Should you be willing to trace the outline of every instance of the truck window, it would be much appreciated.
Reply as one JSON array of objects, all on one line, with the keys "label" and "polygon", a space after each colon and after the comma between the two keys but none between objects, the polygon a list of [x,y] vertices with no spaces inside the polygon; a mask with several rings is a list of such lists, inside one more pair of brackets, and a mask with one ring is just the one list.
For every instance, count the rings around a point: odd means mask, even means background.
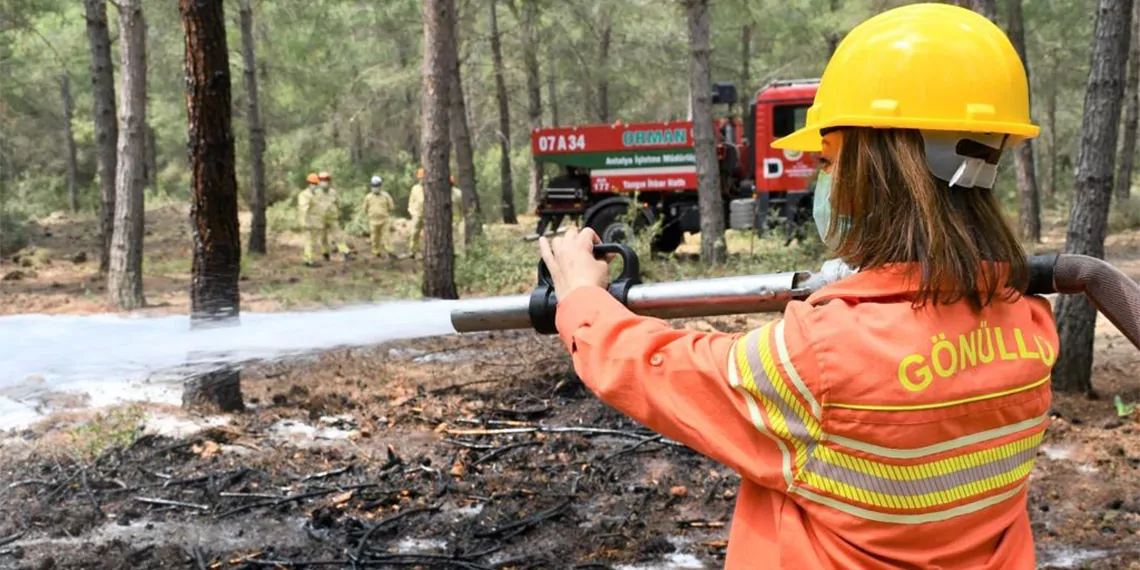
[{"label": "truck window", "polygon": [[785,105],[783,106],[776,106],[773,111],[773,136],[776,138],[786,136],[806,125],[806,117],[809,105]]}]

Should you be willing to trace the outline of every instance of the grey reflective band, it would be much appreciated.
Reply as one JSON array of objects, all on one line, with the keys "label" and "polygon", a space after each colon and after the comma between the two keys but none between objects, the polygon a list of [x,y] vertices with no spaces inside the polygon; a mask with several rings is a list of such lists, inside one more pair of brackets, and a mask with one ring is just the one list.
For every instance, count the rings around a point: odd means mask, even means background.
[{"label": "grey reflective band", "polygon": [[933,175],[953,187],[971,188],[976,187],[992,189],[996,179],[998,163],[1010,135],[946,131],[921,130],[924,140],[927,165]]}]

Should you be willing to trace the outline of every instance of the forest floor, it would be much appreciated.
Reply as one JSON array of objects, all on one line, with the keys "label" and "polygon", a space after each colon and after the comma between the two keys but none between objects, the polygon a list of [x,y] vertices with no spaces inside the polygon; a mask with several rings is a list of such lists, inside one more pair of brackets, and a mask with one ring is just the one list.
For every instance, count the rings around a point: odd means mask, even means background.
[{"label": "forest floor", "polygon": [[[557,339],[524,331],[443,337],[341,350],[244,368],[242,382],[247,411],[210,417],[159,404],[131,404],[104,411],[78,408],[56,414],[33,426],[0,436],[0,568],[26,569],[449,568],[611,568],[618,570],[721,567],[739,478],[727,468],[647,432],[600,402],[570,376],[570,362]],[[1041,568],[1140,569],[1140,414],[1118,415],[1112,397],[1140,402],[1140,354],[1103,318],[1097,328],[1094,384],[1100,398],[1056,394],[1052,422],[1032,477],[1029,506]],[[243,269],[243,310],[268,311],[414,295],[417,262],[362,259],[311,269],[301,268],[298,236],[276,236],[273,256],[250,261]],[[20,277],[0,282],[0,313],[92,313],[105,311],[89,223],[57,216],[37,223],[31,248],[0,266],[0,277],[20,270]],[[184,209],[148,211],[146,290],[151,312],[186,314],[190,241]],[[459,269],[468,293],[516,293],[530,289],[534,243],[514,246],[525,261],[483,270]],[[1133,277],[1140,277],[1140,232],[1113,235],[1108,246],[1111,260]],[[677,325],[706,330],[740,330],[758,325],[770,315],[679,321]],[[1064,234],[1054,223],[1039,250],[1060,250]],[[518,237],[533,228],[528,219],[517,227],[490,226],[492,234]],[[82,250],[88,261],[72,262]]]}]

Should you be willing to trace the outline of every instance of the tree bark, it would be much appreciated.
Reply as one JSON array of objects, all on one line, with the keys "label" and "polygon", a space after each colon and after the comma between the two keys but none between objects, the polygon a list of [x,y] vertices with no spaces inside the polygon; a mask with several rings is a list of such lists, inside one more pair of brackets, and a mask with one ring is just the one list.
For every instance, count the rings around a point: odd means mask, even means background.
[{"label": "tree bark", "polygon": [[[829,31],[826,39],[828,52],[828,59],[830,60],[841,41],[842,35],[839,30],[833,29]],[[840,8],[840,4],[839,0],[830,0],[830,11],[832,15],[836,14]]]},{"label": "tree bark", "polygon": [[1131,45],[1128,57],[1128,74],[1125,94],[1126,102],[1124,138],[1121,150],[1119,167],[1115,183],[1115,196],[1118,203],[1130,199],[1131,182],[1136,150],[1138,125],[1140,125],[1140,2],[1134,2],[1131,24]]},{"label": "tree bark", "polygon": [[[1065,252],[1103,258],[1106,230],[1112,187],[1115,153],[1105,149],[1116,149],[1125,78],[1125,67],[1130,41],[1132,0],[1099,0],[1092,49],[1092,60],[1084,105],[1076,184],[1069,221]],[[1093,393],[1091,382],[1096,311],[1083,295],[1063,295],[1056,301],[1055,312],[1061,346],[1059,357],[1053,368],[1053,388],[1059,391]]]},{"label": "tree bark", "polygon": [[145,125],[145,142],[144,146],[145,160],[145,186],[157,190],[157,136],[155,130],[150,124]]},{"label": "tree bark", "polygon": [[[396,45],[396,62],[399,66],[401,72],[412,66],[411,57],[409,53],[408,41],[398,34],[391,35],[395,39]],[[409,155],[418,157],[420,154],[420,148],[419,129],[414,128],[408,130],[408,135],[404,145],[407,150]],[[414,108],[416,103],[412,88],[409,87],[404,89],[404,108],[409,109]]]},{"label": "tree bark", "polygon": [[452,72],[449,84],[450,105],[449,118],[452,145],[455,151],[457,167],[457,178],[462,195],[462,204],[464,223],[464,242],[470,244],[482,231],[482,223],[479,210],[474,161],[474,153],[467,118],[460,62],[458,56],[460,37],[460,25],[459,18],[453,14],[452,23],[452,36],[456,46],[456,55],[451,63]]},{"label": "tree bark", "polygon": [[100,273],[108,272],[114,223],[116,182],[118,131],[113,66],[105,0],[84,0],[86,27],[90,51],[90,63],[93,91],[93,110],[97,173],[100,187],[100,210],[99,214],[101,243],[100,260]]},{"label": "tree bark", "polygon": [[60,78],[61,101],[63,114],[65,147],[67,154],[67,180],[70,212],[75,213],[78,209],[77,182],[77,150],[72,127],[73,105],[70,87],[70,79],[68,73],[61,73]]},{"label": "tree bark", "polygon": [[120,52],[122,106],[120,115],[114,222],[107,287],[109,302],[115,307],[122,310],[136,309],[145,305],[142,287],[142,257],[144,222],[144,158],[147,89],[146,40],[146,24],[140,0],[119,0]]},{"label": "tree bark", "polygon": [[699,204],[701,223],[701,260],[708,264],[724,262],[726,256],[724,208],[720,185],[713,127],[710,58],[710,19],[709,0],[683,0],[686,6],[690,44],[689,81],[693,128],[693,135],[699,191]]},{"label": "tree bark", "polygon": [[505,83],[505,75],[500,36],[497,17],[497,0],[491,0],[489,10],[489,21],[491,36],[491,44],[499,117],[499,130],[498,137],[500,144],[501,211],[503,224],[514,225],[518,223],[514,204],[513,179],[511,160],[511,140],[509,110],[509,101]]},{"label": "tree bark", "polygon": [[555,68],[554,65],[555,61],[552,57],[547,60],[547,85],[549,105],[550,109],[551,125],[556,127],[560,125],[556,84]]},{"label": "tree bark", "polygon": [[422,163],[424,167],[424,251],[422,290],[424,296],[429,298],[458,299],[454,278],[454,251],[451,221],[452,213],[451,194],[449,180],[449,95],[456,52],[452,34],[455,9],[454,0],[423,0],[424,45],[423,84],[424,103],[423,108]]},{"label": "tree bark", "polygon": [[191,318],[197,320],[217,320],[235,318],[240,312],[239,284],[241,249],[237,210],[237,197],[231,103],[231,78],[228,63],[228,50],[222,0],[180,0],[180,9],[185,37],[185,63],[189,161],[191,169],[191,217],[194,233],[191,294]]},{"label": "tree bark", "polygon": [[263,254],[267,252],[266,189],[264,158],[266,147],[266,138],[260,110],[260,99],[257,75],[252,7],[249,0],[240,0],[240,20],[244,69],[244,82],[247,95],[247,110],[246,119],[250,142],[250,199],[251,219],[248,252]]},{"label": "tree bark", "polygon": [[1057,83],[1059,79],[1057,71],[1057,63],[1054,62],[1051,76],[1053,80],[1050,86],[1046,109],[1049,138],[1049,183],[1047,191],[1047,196],[1052,206],[1057,191],[1058,177],[1057,173],[1059,156],[1056,118],[1057,114],[1057,99],[1059,88]]},{"label": "tree bark", "polygon": [[998,18],[998,12],[996,4],[996,0],[970,0],[970,8],[984,16],[991,21],[996,23]]},{"label": "tree bark", "polygon": [[598,79],[597,92],[597,106],[598,118],[601,123],[609,123],[611,115],[609,92],[609,63],[612,44],[613,22],[613,2],[604,2],[602,6],[602,10],[600,26],[601,30],[599,41]]},{"label": "tree bark", "polygon": [[[1015,161],[1019,202],[1019,217],[1021,234],[1024,239],[1037,243],[1041,241],[1041,219],[1039,186],[1037,180],[1034,148],[1032,140],[1025,140],[1015,149]],[[1022,61],[1028,82],[1030,75],[1029,62],[1025,48],[1024,27],[1022,12],[1022,0],[1008,0],[1008,27],[1010,39]]]},{"label": "tree bark", "polygon": [[748,105],[747,99],[751,98],[752,94],[750,87],[751,83],[751,62],[752,52],[751,45],[753,28],[751,23],[747,23],[742,26],[741,33],[741,70],[740,83],[741,91],[744,95],[745,99],[744,105]]},{"label": "tree bark", "polygon": [[[540,41],[538,29],[538,22],[539,18],[537,0],[523,0],[522,18],[524,62],[528,100],[528,112],[529,126],[532,131],[542,126],[542,107],[540,71],[538,57]],[[528,161],[529,167],[528,211],[534,211],[537,204],[538,194],[541,183],[541,173],[537,166],[537,161]]]},{"label": "tree bark", "polygon": [[[231,77],[229,67],[223,0],[180,0],[179,5],[185,39],[185,65],[189,160],[191,171],[191,219],[194,232],[191,291],[191,324],[196,328],[236,326],[240,309],[239,281],[241,253],[232,115]],[[211,408],[235,412],[244,408],[240,388],[240,372],[230,367],[222,366],[190,380],[184,387],[183,406],[189,408]],[[247,22],[246,15],[242,14],[243,39]],[[247,61],[246,69],[251,72],[255,69]]]}]

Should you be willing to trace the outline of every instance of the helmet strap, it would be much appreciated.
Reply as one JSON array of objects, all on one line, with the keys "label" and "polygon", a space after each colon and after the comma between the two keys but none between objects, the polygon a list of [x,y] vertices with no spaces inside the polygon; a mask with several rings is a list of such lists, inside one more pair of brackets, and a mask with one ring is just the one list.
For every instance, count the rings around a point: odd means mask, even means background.
[{"label": "helmet strap", "polygon": [[992,189],[997,178],[997,167],[1009,138],[1009,134],[990,134],[967,132],[937,131],[922,130],[927,165],[934,177],[947,183],[952,187],[971,188],[975,187]]}]

